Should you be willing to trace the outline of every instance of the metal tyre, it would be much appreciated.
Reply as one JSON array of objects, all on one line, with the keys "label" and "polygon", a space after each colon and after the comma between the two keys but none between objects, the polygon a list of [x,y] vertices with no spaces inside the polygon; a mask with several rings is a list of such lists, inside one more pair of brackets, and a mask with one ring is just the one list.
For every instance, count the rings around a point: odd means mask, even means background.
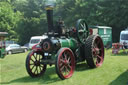
[{"label": "metal tyre", "polygon": [[56,71],[59,77],[63,80],[69,78],[73,75],[75,67],[75,58],[73,52],[68,48],[62,48],[58,51],[56,61],[56,65],[55,65],[56,67]]},{"label": "metal tyre", "polygon": [[85,53],[87,64],[92,68],[99,67],[103,64],[104,58],[104,47],[102,39],[97,35],[92,35],[88,37],[85,43]]},{"label": "metal tyre", "polygon": [[40,63],[44,57],[43,58],[43,54],[39,51],[36,51],[32,50],[28,55],[26,59],[26,69],[28,73],[31,77],[38,77],[44,74],[44,73],[46,69],[46,65]]}]

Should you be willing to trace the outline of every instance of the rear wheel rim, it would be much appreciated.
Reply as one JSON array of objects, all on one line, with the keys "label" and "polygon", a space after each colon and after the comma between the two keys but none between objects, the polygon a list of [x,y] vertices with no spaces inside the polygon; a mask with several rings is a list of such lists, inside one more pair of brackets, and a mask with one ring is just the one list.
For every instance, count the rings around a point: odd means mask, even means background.
[{"label": "rear wheel rim", "polygon": [[104,46],[100,37],[96,37],[96,38],[93,44],[92,53],[93,57],[92,55],[94,63],[96,66],[97,67],[101,66],[103,64],[104,58]]}]

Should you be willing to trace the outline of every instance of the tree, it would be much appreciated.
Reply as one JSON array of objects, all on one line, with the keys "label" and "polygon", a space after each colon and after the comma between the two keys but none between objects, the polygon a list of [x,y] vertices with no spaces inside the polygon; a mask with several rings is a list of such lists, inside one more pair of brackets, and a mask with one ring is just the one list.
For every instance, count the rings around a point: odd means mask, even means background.
[{"label": "tree", "polygon": [[[113,29],[113,40],[114,42],[118,42],[119,40],[119,35],[120,31],[127,27],[128,18],[127,13],[128,15],[128,2],[125,0],[57,0],[56,6],[54,9],[54,22],[56,22],[59,16],[61,16],[65,23],[67,27],[77,26],[76,25],[76,21],[81,18],[86,20],[87,24],[90,25],[100,25],[111,26]],[[47,25],[46,12],[44,8],[45,6],[44,0],[1,0],[0,3],[0,12],[1,10],[0,17],[0,31],[5,31],[9,32],[10,36],[10,39],[16,39],[22,44],[28,43],[31,36],[41,35],[45,32],[47,31]]]},{"label": "tree", "polygon": [[19,11],[15,12],[14,11],[13,7],[7,2],[0,2],[0,31],[5,31],[9,33],[9,39],[17,39],[17,35],[16,37],[17,33],[15,31],[17,27],[17,22],[21,19],[19,18],[21,14],[20,13]]},{"label": "tree", "polygon": [[[45,33],[47,29],[45,28],[47,28],[46,25],[47,27],[46,23],[46,19],[45,10],[42,8],[44,3],[43,4],[41,0],[36,1],[34,0],[27,0],[27,2],[19,2],[24,4],[15,3],[14,5],[16,6],[16,10],[20,10],[20,13],[21,11],[24,15],[19,24],[19,28],[18,28],[17,32],[19,36],[19,43],[22,44],[28,43],[31,37],[34,36],[39,36],[43,35],[44,31]],[[20,8],[17,7],[22,7],[22,9]],[[23,7],[21,6],[24,5]]]},{"label": "tree", "polygon": [[100,10],[101,13],[99,17],[99,20],[103,22],[101,23],[103,23],[108,26],[110,26],[114,29],[112,30],[113,32],[113,42],[119,42],[119,38],[121,30],[122,30],[128,26],[127,24],[128,20],[128,16],[127,15],[128,11],[128,7],[127,4],[128,6],[128,1],[124,0],[103,0],[100,4],[99,3],[100,7],[102,7]]}]

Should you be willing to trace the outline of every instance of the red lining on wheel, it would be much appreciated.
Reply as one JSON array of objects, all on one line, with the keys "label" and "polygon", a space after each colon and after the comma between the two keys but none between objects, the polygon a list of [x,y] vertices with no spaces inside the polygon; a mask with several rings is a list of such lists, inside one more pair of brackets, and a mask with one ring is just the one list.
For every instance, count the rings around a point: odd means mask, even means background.
[{"label": "red lining on wheel", "polygon": [[[95,51],[97,51],[98,48],[99,50],[99,54],[97,54],[97,59],[95,65],[96,63],[96,67],[98,67],[102,65],[104,60],[104,46],[102,41],[100,37],[97,37],[96,40],[98,40],[93,43],[96,43],[97,47],[96,47]],[[97,53],[98,52],[96,52],[96,53]]]},{"label": "red lining on wheel", "polygon": [[[40,63],[41,58],[41,54],[38,54],[37,52],[33,51],[29,54],[28,68],[28,70],[30,74],[30,76],[34,77],[39,76],[43,73],[44,73],[45,68],[46,69],[44,65],[42,66]],[[36,57],[34,54],[34,53],[36,53]],[[43,71],[43,69],[44,69],[44,70]]]},{"label": "red lining on wheel", "polygon": [[[64,48],[58,56],[58,67],[60,72],[62,76],[66,79],[66,78],[70,78],[73,74],[75,67],[75,60],[74,58],[73,60],[74,56],[71,50],[67,48]],[[63,72],[59,69],[61,69],[60,66],[62,64],[60,60],[62,59],[60,59],[65,51],[66,52],[69,54],[69,55],[71,59],[71,63],[69,72],[67,73],[69,74],[64,75],[64,73],[61,73]],[[62,65],[66,67],[65,69],[69,67],[65,65]],[[67,62],[65,58],[64,62]],[[63,64],[64,64],[64,63],[63,62]],[[64,68],[63,67],[63,69],[64,69]]]}]

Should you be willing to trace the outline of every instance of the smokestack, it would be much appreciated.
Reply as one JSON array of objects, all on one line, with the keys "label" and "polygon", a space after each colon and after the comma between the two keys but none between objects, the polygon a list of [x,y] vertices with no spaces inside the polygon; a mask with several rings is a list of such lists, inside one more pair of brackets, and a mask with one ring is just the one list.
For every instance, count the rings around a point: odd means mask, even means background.
[{"label": "smokestack", "polygon": [[48,32],[52,32],[54,30],[53,21],[53,10],[47,10],[47,18],[48,28]]},{"label": "smokestack", "polygon": [[47,12],[47,16],[48,28],[48,32],[53,32],[54,31],[53,20],[53,9],[55,6],[55,4],[56,0],[46,0],[45,7],[45,8]]}]

